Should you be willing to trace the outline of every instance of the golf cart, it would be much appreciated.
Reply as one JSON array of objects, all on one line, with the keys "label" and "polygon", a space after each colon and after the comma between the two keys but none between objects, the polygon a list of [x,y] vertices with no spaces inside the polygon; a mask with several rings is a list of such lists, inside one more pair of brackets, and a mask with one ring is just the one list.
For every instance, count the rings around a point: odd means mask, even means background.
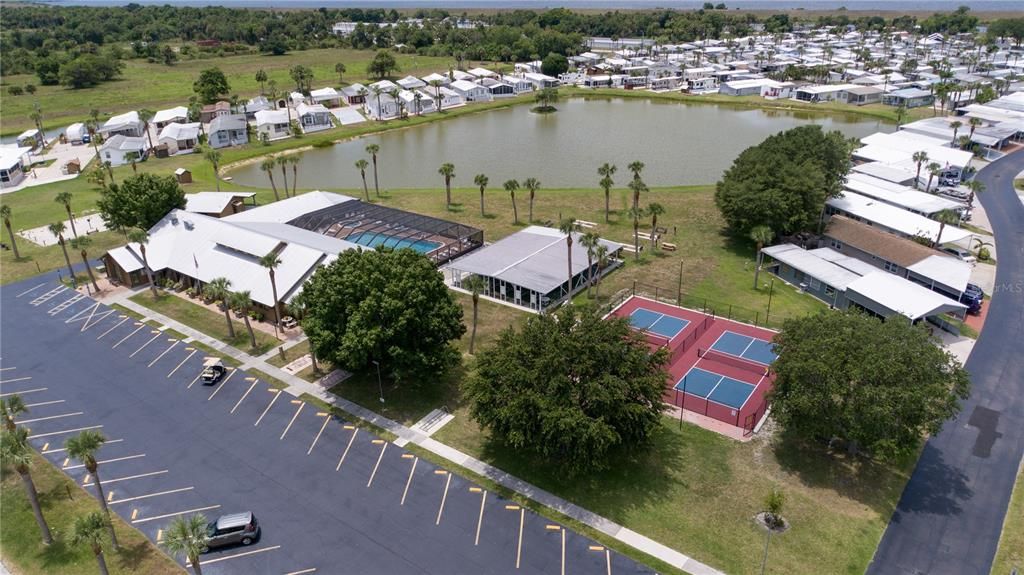
[{"label": "golf cart", "polygon": [[213,357],[208,357],[204,362],[204,368],[201,377],[204,385],[214,385],[223,377],[226,372],[226,369],[221,359]]}]

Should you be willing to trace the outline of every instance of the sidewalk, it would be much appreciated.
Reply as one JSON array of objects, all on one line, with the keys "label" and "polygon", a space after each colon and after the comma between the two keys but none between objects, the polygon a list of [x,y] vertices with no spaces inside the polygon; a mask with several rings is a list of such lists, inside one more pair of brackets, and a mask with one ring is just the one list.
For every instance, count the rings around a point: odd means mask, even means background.
[{"label": "sidewalk", "polygon": [[242,364],[242,369],[255,368],[288,384],[286,391],[296,397],[308,393],[364,421],[379,427],[399,437],[393,442],[400,447],[412,443],[455,464],[489,479],[523,496],[563,514],[621,542],[692,575],[724,575],[723,573],[694,559],[550,493],[477,459],[439,442],[422,433],[380,415],[359,405],[330,393],[321,387],[290,374],[266,362],[261,358],[254,357],[128,299],[134,293],[126,291],[111,296],[102,301],[108,305],[116,303],[188,336],[233,358]]}]

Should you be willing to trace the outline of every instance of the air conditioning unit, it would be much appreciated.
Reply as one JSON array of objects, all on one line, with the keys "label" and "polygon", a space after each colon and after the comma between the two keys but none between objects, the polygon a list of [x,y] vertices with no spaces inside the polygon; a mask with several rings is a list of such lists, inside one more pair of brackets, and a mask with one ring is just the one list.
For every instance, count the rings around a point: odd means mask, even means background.
[{"label": "air conditioning unit", "polygon": [[806,292],[808,288],[808,284],[804,282],[805,283],[800,283],[799,286],[801,292]]},{"label": "air conditioning unit", "polygon": [[185,219],[184,224],[185,229],[189,230],[193,230],[194,228],[194,224],[192,221],[186,220]]}]

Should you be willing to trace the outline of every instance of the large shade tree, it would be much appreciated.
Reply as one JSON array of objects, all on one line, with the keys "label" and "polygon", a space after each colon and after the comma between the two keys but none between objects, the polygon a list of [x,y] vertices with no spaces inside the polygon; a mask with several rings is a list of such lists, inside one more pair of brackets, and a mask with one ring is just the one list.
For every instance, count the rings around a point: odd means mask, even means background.
[{"label": "large shade tree", "polygon": [[968,374],[952,354],[937,345],[924,327],[911,324],[899,315],[883,321],[859,312],[822,311],[817,314],[786,321],[774,341],[779,357],[773,366],[777,376],[771,396],[773,416],[787,431],[808,439],[832,438],[845,443],[850,451],[864,450],[878,456],[896,456],[913,451],[925,435],[936,433],[944,422],[957,413],[970,388]]},{"label": "large shade tree", "polygon": [[759,144],[743,151],[716,185],[715,201],[732,233],[745,236],[756,226],[763,225],[784,234],[812,231],[816,228],[826,200],[839,195],[844,178],[850,168],[850,145],[841,132],[836,131],[825,133],[819,126],[809,125],[796,128],[771,136]]},{"label": "large shade tree", "polygon": [[128,177],[122,183],[112,183],[101,190],[101,194],[96,204],[107,226],[114,229],[125,229],[134,227],[149,230],[173,209],[183,209],[186,203],[185,194],[173,175],[159,176],[147,172]]},{"label": "large shade tree", "polygon": [[661,419],[661,397],[667,375],[663,370],[668,358],[665,349],[651,354],[646,342],[621,319],[602,320],[597,312],[586,307],[564,306],[554,313],[529,317],[519,332],[510,327],[501,333],[496,343],[477,354],[477,371],[467,382],[465,389],[473,418],[496,439],[522,454],[530,455],[570,476],[608,468],[616,456],[645,446]]},{"label": "large shade tree", "polygon": [[450,342],[461,337],[466,329],[462,322],[462,310],[430,260],[411,249],[392,250],[350,250],[342,253],[335,262],[318,269],[303,289],[307,312],[301,323],[317,356],[350,371],[364,370],[375,360],[394,380],[403,381],[432,378],[458,362],[459,355]]}]

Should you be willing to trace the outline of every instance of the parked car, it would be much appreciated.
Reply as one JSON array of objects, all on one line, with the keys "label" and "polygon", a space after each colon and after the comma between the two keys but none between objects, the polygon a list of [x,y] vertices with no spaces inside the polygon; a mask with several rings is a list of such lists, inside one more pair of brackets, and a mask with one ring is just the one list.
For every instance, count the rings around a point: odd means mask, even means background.
[{"label": "parked car", "polygon": [[975,256],[968,250],[957,246],[942,246],[942,251],[968,263],[975,264],[977,260]]},{"label": "parked car", "polygon": [[214,385],[224,376],[226,369],[221,358],[206,358],[204,362],[204,368],[201,377],[204,385]]},{"label": "parked car", "polygon": [[982,299],[976,299],[970,298],[965,292],[960,299],[960,303],[961,303],[967,306],[967,313],[971,315],[979,315],[981,311],[983,303]]},{"label": "parked car", "polygon": [[976,285],[977,284],[968,283],[965,289],[965,293],[970,294],[977,299],[983,299],[984,294],[983,289]]},{"label": "parked car", "polygon": [[252,512],[246,512],[220,516],[217,520],[207,523],[207,547],[212,548],[238,544],[249,545],[259,539],[261,528]]}]

